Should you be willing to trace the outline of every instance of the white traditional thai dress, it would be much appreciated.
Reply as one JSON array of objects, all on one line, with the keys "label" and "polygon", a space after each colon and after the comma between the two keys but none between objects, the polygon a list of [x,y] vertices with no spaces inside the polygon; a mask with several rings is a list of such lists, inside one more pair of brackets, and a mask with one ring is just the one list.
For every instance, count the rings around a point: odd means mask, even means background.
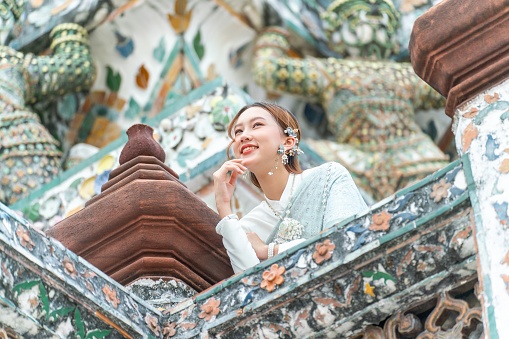
[{"label": "white traditional thai dress", "polygon": [[[266,243],[275,242],[279,244],[279,253],[283,252],[316,234],[334,225],[348,217],[364,211],[367,207],[349,173],[341,164],[330,162],[295,175],[295,180],[291,174],[279,201],[266,199],[279,214],[298,221],[303,227],[300,238],[291,240],[285,239],[281,235],[281,220],[264,201],[239,220],[232,218],[225,217],[216,225],[216,232],[223,236],[223,243],[229,256],[234,272],[237,273],[257,264],[260,262],[247,237],[246,232],[255,232]],[[290,214],[284,214],[288,208]]]}]

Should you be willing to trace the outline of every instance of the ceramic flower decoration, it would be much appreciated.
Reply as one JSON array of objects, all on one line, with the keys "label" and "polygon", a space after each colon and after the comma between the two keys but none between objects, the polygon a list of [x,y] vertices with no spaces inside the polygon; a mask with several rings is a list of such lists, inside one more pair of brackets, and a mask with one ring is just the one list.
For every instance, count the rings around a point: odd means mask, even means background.
[{"label": "ceramic flower decoration", "polygon": [[28,230],[23,229],[22,227],[18,227],[16,231],[16,234],[18,237],[21,245],[31,251],[34,248],[35,244],[31,239]]},{"label": "ceramic flower decoration", "polygon": [[157,336],[159,336],[160,328],[160,327],[158,324],[158,318],[147,313],[144,319],[150,330]]},{"label": "ceramic flower decoration", "polygon": [[105,285],[102,290],[105,295],[107,301],[115,308],[117,308],[120,301],[118,297],[117,298],[116,290],[111,288],[109,285]]},{"label": "ceramic flower decoration", "polygon": [[430,197],[433,198],[436,203],[440,202],[440,201],[448,196],[448,192],[449,188],[452,186],[451,184],[446,182],[444,178],[437,183],[433,185],[432,190]]},{"label": "ceramic flower decoration", "polygon": [[176,324],[177,323],[166,323],[166,324],[163,328],[162,335],[163,333],[163,338],[167,339],[175,335],[176,333],[176,328],[175,330]]},{"label": "ceramic flower decoration", "polygon": [[389,222],[392,216],[391,214],[386,211],[381,212],[373,215],[371,224],[369,227],[370,230],[377,231],[386,231],[390,228]]},{"label": "ceramic flower decoration", "polygon": [[316,244],[315,248],[315,252],[313,254],[313,260],[314,260],[316,264],[320,264],[327,260],[331,258],[333,250],[334,250],[335,246],[330,240],[329,238],[322,243],[320,243]]},{"label": "ceramic flower decoration", "polygon": [[65,272],[72,277],[75,278],[77,277],[78,273],[75,267],[73,262],[67,257],[65,257],[62,262],[63,267]]},{"label": "ceramic flower decoration", "polygon": [[219,311],[220,300],[214,298],[210,298],[208,301],[199,308],[203,311],[198,315],[199,318],[204,319],[207,321],[212,320],[210,319],[218,314],[219,314],[220,310]]},{"label": "ceramic flower decoration", "polygon": [[262,289],[266,289],[268,292],[272,292],[275,288],[277,285],[281,285],[284,281],[284,279],[283,275],[285,271],[285,269],[283,266],[279,267],[278,264],[273,264],[270,268],[270,269],[264,272],[262,276],[263,281],[261,282],[260,286]]}]

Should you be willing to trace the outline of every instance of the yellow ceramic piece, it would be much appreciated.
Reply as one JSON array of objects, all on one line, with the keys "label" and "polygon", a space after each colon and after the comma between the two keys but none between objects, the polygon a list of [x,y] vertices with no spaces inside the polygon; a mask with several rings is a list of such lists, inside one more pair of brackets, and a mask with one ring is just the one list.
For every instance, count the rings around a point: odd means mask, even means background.
[{"label": "yellow ceramic piece", "polygon": [[116,123],[107,119],[109,118],[98,116],[100,117],[96,117],[92,128],[85,141],[88,144],[101,148],[107,145],[111,142],[117,139],[121,135],[121,131],[120,126]]},{"label": "yellow ceramic piece", "polygon": [[209,145],[212,142],[213,138],[209,138],[211,137],[207,138],[203,141],[201,146],[202,150],[206,149]]},{"label": "yellow ceramic piece", "polygon": [[101,159],[98,164],[97,171],[96,171],[98,175],[104,172],[104,171],[112,169],[115,163],[115,159],[114,157],[110,155],[107,155]]},{"label": "yellow ceramic piece", "polygon": [[34,8],[38,8],[43,4],[44,0],[31,0],[30,3],[33,9]]},{"label": "yellow ceramic piece", "polygon": [[84,207],[82,206],[78,206],[74,208],[73,208],[66,213],[65,218],[66,218],[74,214],[79,211]]},{"label": "yellow ceramic piece", "polygon": [[83,181],[79,189],[79,193],[82,198],[86,200],[90,199],[94,194],[94,184],[96,177],[95,175]]}]

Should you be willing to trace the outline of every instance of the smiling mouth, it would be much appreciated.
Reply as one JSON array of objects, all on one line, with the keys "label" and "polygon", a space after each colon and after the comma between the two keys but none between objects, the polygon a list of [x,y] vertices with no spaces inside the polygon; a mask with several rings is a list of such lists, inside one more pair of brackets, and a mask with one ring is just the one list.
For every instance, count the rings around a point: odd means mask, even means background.
[{"label": "smiling mouth", "polygon": [[245,154],[243,153],[247,151],[248,152],[258,148],[258,147],[253,146],[250,146],[246,147],[241,150],[241,154]]}]

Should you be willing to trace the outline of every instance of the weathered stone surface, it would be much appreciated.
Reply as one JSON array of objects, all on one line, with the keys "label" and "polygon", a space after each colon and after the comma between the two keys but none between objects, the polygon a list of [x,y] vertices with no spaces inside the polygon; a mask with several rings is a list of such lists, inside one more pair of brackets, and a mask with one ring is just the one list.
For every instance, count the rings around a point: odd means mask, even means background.
[{"label": "weathered stone surface", "polygon": [[420,77],[447,98],[446,112],[451,118],[457,106],[468,99],[506,79],[509,71],[509,46],[507,42],[507,32],[509,32],[509,7],[504,0],[479,1],[475,0],[446,0],[431,8],[415,21],[409,45],[411,61],[415,71]]},{"label": "weathered stone surface", "polygon": [[192,297],[197,293],[194,290],[181,281],[176,279],[170,279],[165,281],[161,279],[158,280],[142,278],[135,281],[126,287],[128,291],[130,291],[144,300],[153,306],[159,308],[170,308],[183,301],[188,298]]},{"label": "weathered stone surface", "polygon": [[469,0],[465,1],[447,0],[434,7],[415,22],[411,44],[412,61],[417,72],[422,78],[448,97],[446,113],[454,118],[453,128],[458,154],[463,155],[464,163],[468,163],[469,188],[475,221],[473,232],[477,247],[478,274],[481,285],[483,323],[486,336],[492,338],[509,338],[509,325],[507,318],[509,299],[509,251],[508,210],[509,196],[507,192],[509,165],[507,154],[509,147],[508,127],[509,49],[507,36],[509,31],[509,7],[507,1],[500,0],[480,1]]},{"label": "weathered stone surface", "polygon": [[509,78],[500,84],[481,93],[473,99],[466,102],[458,107],[455,112],[455,137],[457,142],[458,154],[465,154],[471,165],[470,175],[474,192],[471,198],[476,221],[474,231],[477,246],[478,258],[478,274],[481,281],[485,330],[488,337],[509,338],[509,324],[506,316],[509,311],[509,230],[507,226],[509,222],[508,208],[509,200],[508,189],[509,185],[508,166],[509,162],[507,150],[509,149],[508,119],[509,99]]},{"label": "weathered stone surface", "polygon": [[127,292],[125,288],[53,239],[46,236],[30,226],[26,221],[20,218],[11,210],[0,204],[0,261],[1,265],[0,278],[0,331],[13,332],[23,338],[136,338],[147,337],[154,332],[147,319],[159,318],[162,314],[149,304]]},{"label": "weathered stone surface", "polygon": [[[227,338],[252,337],[286,337],[347,338],[361,334],[366,326],[379,323],[396,313],[417,305],[431,301],[442,292],[476,280],[475,253],[472,228],[473,220],[462,163],[456,162],[408,189],[404,190],[372,207],[368,213],[354,217],[290,250],[225,281],[169,310],[168,325],[175,329],[177,337],[208,336]],[[274,284],[274,291],[267,291],[263,286]],[[271,274],[284,278],[268,280]]]},{"label": "weathered stone surface", "polygon": [[391,339],[403,337],[404,338],[459,338],[457,337],[476,339],[484,338],[481,309],[478,292],[478,285],[466,291],[467,284],[456,290],[449,292],[442,291],[436,298],[435,307],[431,309],[424,309],[420,306],[413,306],[408,310],[397,313],[385,321],[383,325],[377,326],[367,326],[362,339]]}]

